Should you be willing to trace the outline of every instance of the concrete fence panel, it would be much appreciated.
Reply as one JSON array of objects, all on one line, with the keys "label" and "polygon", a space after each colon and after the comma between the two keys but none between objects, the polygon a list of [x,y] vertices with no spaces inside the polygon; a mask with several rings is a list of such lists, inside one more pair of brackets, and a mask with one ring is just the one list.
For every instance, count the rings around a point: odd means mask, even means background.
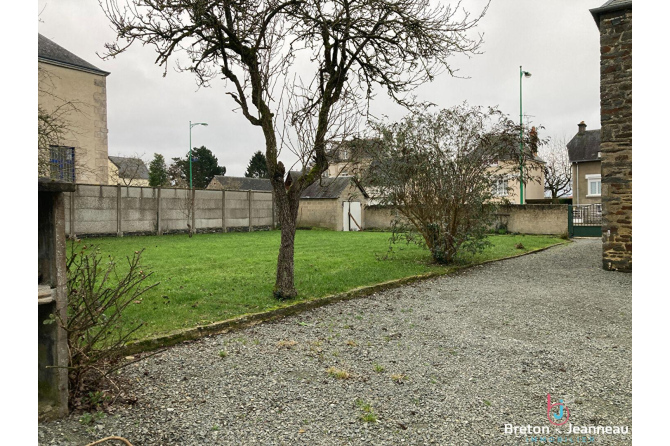
[{"label": "concrete fence panel", "polygon": [[189,231],[191,226],[197,232],[207,232],[237,230],[252,230],[260,227],[265,228],[274,226],[274,205],[272,193],[263,191],[194,190],[193,197],[188,189],[159,188],[132,186],[106,186],[77,184],[75,192],[65,194],[65,230],[71,236],[93,236],[135,234],[163,234]]}]

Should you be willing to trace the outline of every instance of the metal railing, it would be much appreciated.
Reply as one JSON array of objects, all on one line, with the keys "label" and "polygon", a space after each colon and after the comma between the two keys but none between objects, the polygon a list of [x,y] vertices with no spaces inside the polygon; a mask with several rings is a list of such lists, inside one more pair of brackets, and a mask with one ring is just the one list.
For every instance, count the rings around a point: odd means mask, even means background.
[{"label": "metal railing", "polygon": [[602,204],[590,204],[588,205],[573,205],[572,210],[572,215],[573,225],[578,226],[598,226],[602,225]]}]

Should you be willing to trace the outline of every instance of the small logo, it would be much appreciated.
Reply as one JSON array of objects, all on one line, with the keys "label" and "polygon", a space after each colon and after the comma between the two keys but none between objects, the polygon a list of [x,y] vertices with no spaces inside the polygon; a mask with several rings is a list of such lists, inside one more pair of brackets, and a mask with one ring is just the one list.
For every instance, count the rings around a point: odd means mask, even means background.
[{"label": "small logo", "polygon": [[[550,422],[551,423],[556,426],[561,426],[567,423],[570,415],[568,407],[564,404],[564,400],[560,399],[558,403],[552,403],[550,394],[547,394],[547,416]],[[557,413],[553,413],[551,409],[557,408]],[[562,422],[559,420],[563,420]]]}]

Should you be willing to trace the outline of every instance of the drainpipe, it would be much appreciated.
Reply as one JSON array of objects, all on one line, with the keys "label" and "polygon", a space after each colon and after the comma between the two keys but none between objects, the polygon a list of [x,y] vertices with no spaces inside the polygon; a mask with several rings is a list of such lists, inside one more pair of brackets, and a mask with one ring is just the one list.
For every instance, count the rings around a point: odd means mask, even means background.
[{"label": "drainpipe", "polygon": [[579,184],[580,180],[579,173],[579,163],[575,163],[576,167],[576,187],[577,191],[576,192],[577,203],[575,204],[579,205]]}]

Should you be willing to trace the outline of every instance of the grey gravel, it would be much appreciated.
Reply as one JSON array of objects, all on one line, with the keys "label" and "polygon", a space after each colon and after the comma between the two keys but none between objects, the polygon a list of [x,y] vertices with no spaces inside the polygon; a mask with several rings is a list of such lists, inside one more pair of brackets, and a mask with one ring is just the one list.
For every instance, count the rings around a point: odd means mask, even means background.
[{"label": "grey gravel", "polygon": [[[548,426],[546,395],[563,400],[570,410],[570,422],[579,425],[632,426],[631,315],[632,275],[605,271],[600,268],[601,242],[585,239],[530,255],[476,267],[455,274],[333,305],[241,331],[211,337],[177,346],[124,369],[138,401],[133,407],[120,406],[91,426],[83,426],[75,415],[67,419],[38,425],[39,445],[83,445],[112,434],[126,437],[134,445],[308,445],[408,444],[471,445],[530,444],[530,435],[504,435],[504,424]],[[632,430],[627,436],[596,434],[594,445],[631,444]],[[336,379],[326,372],[331,366],[349,372],[349,379]],[[369,404],[377,421],[363,422],[363,403]],[[555,434],[550,436],[572,437],[575,444],[582,435]]]}]

